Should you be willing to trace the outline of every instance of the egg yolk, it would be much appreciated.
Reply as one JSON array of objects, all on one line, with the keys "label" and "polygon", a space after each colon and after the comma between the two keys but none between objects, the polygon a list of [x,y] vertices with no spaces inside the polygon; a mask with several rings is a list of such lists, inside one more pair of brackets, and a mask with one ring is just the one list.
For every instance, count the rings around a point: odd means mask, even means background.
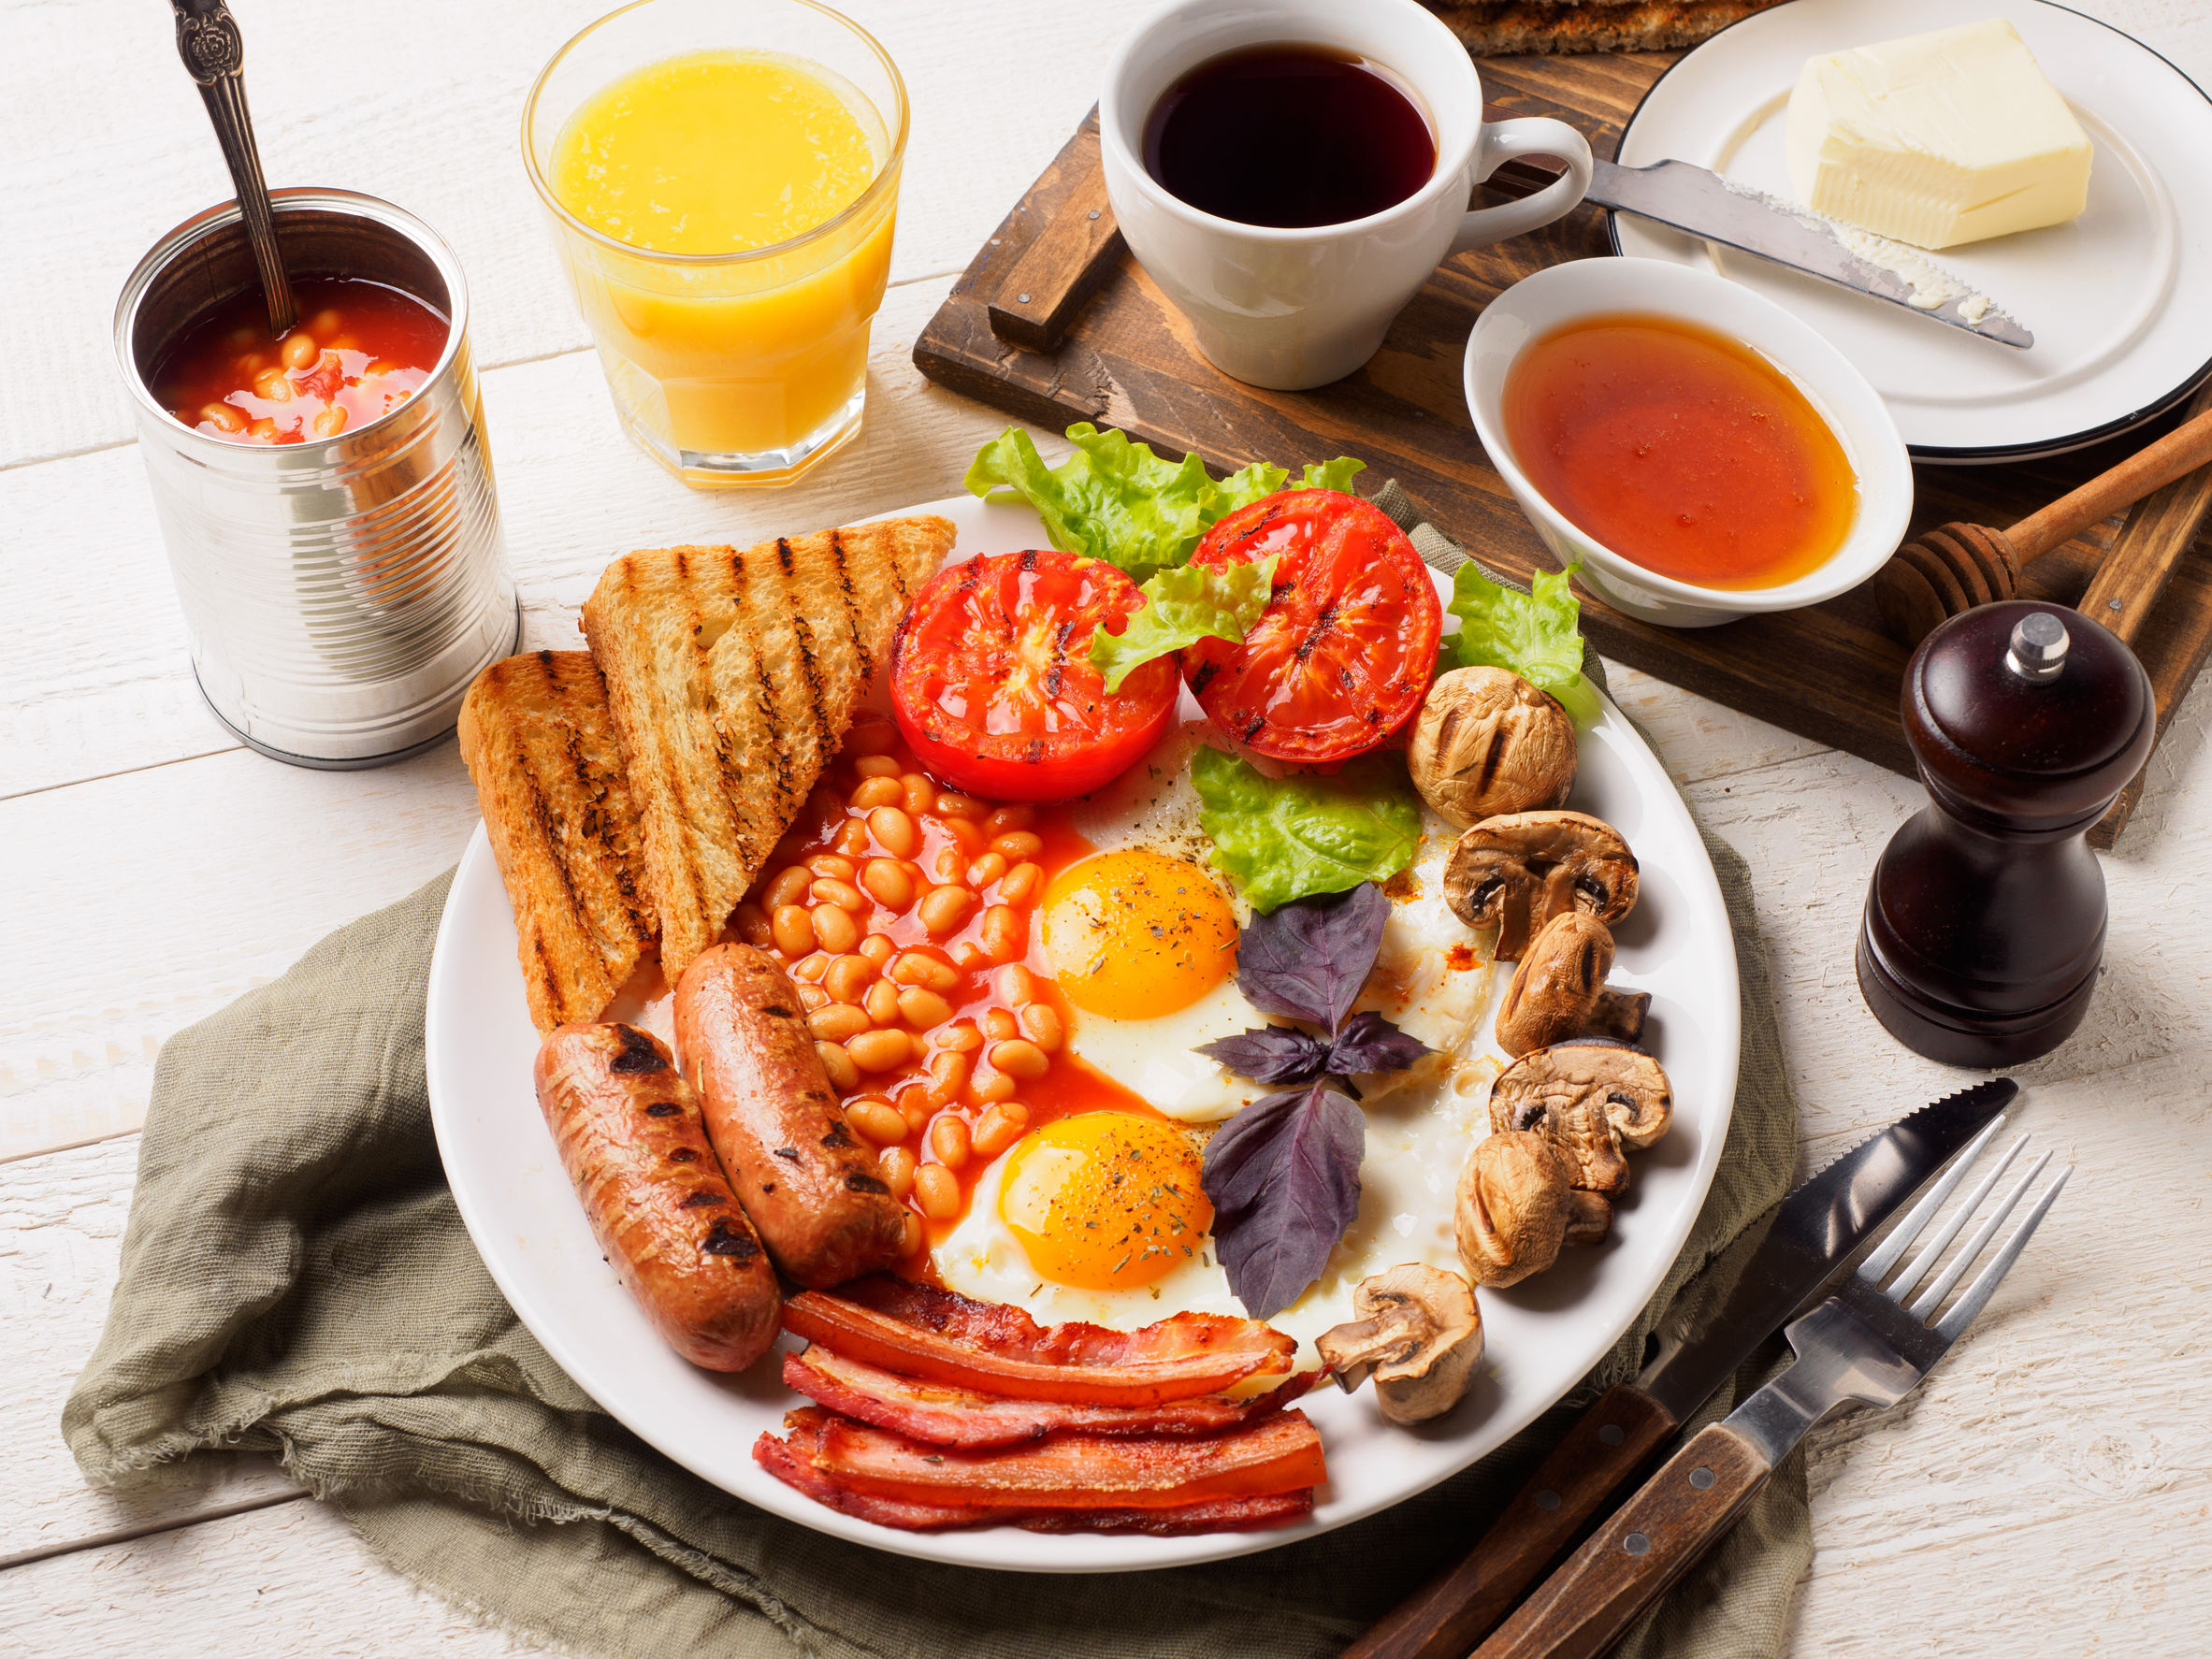
[{"label": "egg yolk", "polygon": [[999,1200],[1000,1216],[1040,1277],[1055,1284],[1095,1291],[1148,1286],[1202,1249],[1213,1210],[1200,1188],[1200,1160],[1189,1134],[1178,1127],[1120,1112],[1096,1111],[1061,1118],[1024,1137],[1010,1153]]},{"label": "egg yolk", "polygon": [[1077,1006],[1106,1017],[1130,1020],[1155,1017],[1185,1008],[1223,980],[1234,970],[1237,931],[1235,916],[1227,901],[1198,865],[1162,854],[1134,850],[1097,855],[1063,871],[1047,891],[1042,911],[1044,945],[1061,987]]}]

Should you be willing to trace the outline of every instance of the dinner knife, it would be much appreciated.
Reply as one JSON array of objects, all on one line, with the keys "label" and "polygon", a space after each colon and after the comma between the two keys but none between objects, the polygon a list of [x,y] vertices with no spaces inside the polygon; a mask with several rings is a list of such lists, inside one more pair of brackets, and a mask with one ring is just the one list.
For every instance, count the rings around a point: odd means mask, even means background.
[{"label": "dinner knife", "polygon": [[1656,1349],[1635,1380],[1616,1386],[1592,1405],[1497,1518],[1470,1554],[1416,1592],[1346,1650],[1343,1659],[1463,1659],[1655,1451],[1757,1348],[1819,1295],[1889,1218],[1914,1198],[2018,1092],[2011,1078],[1996,1078],[1931,1103],[1845,1153],[1758,1218],[1705,1270],[1710,1282],[1688,1307],[1678,1305],[1655,1333]]},{"label": "dinner knife", "polygon": [[2005,345],[2024,349],[2033,345],[2033,335],[1971,284],[1940,267],[1920,250],[1852,228],[1681,160],[1668,160],[1635,169],[1598,160],[1585,198],[1592,203],[1632,213],[1745,252]]}]

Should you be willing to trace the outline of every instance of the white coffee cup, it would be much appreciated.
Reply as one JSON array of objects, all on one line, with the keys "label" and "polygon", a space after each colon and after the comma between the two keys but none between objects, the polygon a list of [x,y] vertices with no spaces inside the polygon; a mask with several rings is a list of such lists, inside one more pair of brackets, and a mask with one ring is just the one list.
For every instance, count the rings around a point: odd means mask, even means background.
[{"label": "white coffee cup", "polygon": [[[1525,233],[1561,217],[1582,200],[1591,180],[1592,157],[1583,136],[1558,120],[1530,117],[1485,123],[1481,81],[1469,53],[1446,25],[1412,0],[1169,0],[1135,23],[1109,60],[1100,104],[1102,154],[1108,194],[1123,237],[1143,268],[1191,323],[1201,353],[1225,374],[1265,389],[1300,390],[1339,380],[1372,357],[1396,315],[1449,253]],[[1308,45],[1355,54],[1386,66],[1420,102],[1438,145],[1436,171],[1418,192],[1381,212],[1338,224],[1302,229],[1250,225],[1207,213],[1177,198],[1149,174],[1141,155],[1146,123],[1160,99],[1184,73],[1222,53],[1265,45]],[[1468,210],[1472,189],[1510,158],[1551,155],[1567,163],[1563,177],[1525,199]]]}]

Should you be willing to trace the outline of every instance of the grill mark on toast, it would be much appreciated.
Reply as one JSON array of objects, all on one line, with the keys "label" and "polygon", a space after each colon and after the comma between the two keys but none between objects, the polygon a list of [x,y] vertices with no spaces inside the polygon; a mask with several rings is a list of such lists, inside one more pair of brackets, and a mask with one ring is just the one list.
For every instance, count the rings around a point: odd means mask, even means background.
[{"label": "grill mark on toast", "polygon": [[[860,685],[864,687],[874,676],[873,658],[863,638],[855,588],[848,570],[841,531],[833,528],[830,533],[830,547],[834,574],[846,611],[848,641],[860,661]],[[895,577],[898,570],[896,558],[889,562]]]},{"label": "grill mark on toast", "polygon": [[[715,688],[711,670],[712,645],[701,643],[706,622],[687,572],[685,595],[695,620],[691,639],[721,794],[716,816],[730,827],[732,839],[744,845],[745,830],[738,816],[736,803],[741,798],[742,773],[730,748],[730,738]],[[710,935],[717,931],[726,918],[713,914],[708,902],[707,881],[693,858],[693,894],[703,914],[703,927]],[[727,551],[732,596],[743,592],[746,579],[744,553],[732,547]],[[726,628],[717,635],[716,642],[732,631]]]}]

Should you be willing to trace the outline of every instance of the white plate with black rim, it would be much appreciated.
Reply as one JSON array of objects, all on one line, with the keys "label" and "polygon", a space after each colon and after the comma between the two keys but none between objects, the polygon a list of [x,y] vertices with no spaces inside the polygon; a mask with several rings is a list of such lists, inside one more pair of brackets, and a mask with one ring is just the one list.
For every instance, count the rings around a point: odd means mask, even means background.
[{"label": "white plate with black rim", "polygon": [[2009,19],[2081,122],[2093,146],[2088,209],[2074,223],[1944,250],[1931,257],[2002,306],[2034,333],[2034,346],[2017,352],[1850,294],[1769,262],[1619,212],[1609,215],[1615,252],[1708,267],[1788,308],[1847,354],[1884,397],[1916,459],[1942,463],[1994,463],[2056,454],[2129,431],[2176,405],[2212,371],[2212,104],[2203,90],[2153,50],[2105,24],[2044,0],[1797,0],[1734,23],[1685,55],[1653,85],[1626,125],[1617,159],[1629,167],[1677,157],[1785,199],[1796,199],[1784,151],[1785,108],[1809,56],[1999,17]]},{"label": "white plate with black rim", "polygon": [[[1716,1169],[1732,1110],[1739,1055],[1738,980],[1730,928],[1713,868],[1684,803],[1640,734],[1607,702],[1600,721],[1582,733],[1580,774],[1569,806],[1601,815],[1626,834],[1641,865],[1639,904],[1619,929],[1615,984],[1652,992],[1651,1042],[1675,1089],[1675,1116],[1668,1136],[1635,1159],[1635,1183],[1606,1247],[1569,1253],[1554,1270],[1504,1292],[1480,1292],[1488,1347],[1478,1384],[1449,1416],[1412,1432],[1384,1423],[1368,1394],[1319,1391],[1303,1404],[1323,1437],[1330,1474],[1310,1521],[1284,1529],[1175,1537],[1043,1535],[1005,1527],[930,1535],[897,1532],[822,1508],[767,1475],[751,1459],[754,1442],[802,1401],[783,1387],[773,1356],[739,1377],[693,1368],[664,1346],[601,1256],[547,1132],[530,1085],[538,1038],[526,1007],[511,908],[481,824],[467,844],[441,924],[427,988],[427,1076],[437,1138],[458,1208],[495,1281],[547,1351],[606,1410],[670,1458],[739,1498],[822,1532],[906,1555],[984,1567],[1045,1572],[1136,1570],[1203,1562],[1262,1551],[1357,1521],[1423,1491],[1495,1449],[1560,1398],[1632,1323],[1681,1248]],[[961,498],[915,509],[956,521],[960,556],[1045,545],[1031,511]],[[1508,976],[1493,974],[1494,1002]]]}]

